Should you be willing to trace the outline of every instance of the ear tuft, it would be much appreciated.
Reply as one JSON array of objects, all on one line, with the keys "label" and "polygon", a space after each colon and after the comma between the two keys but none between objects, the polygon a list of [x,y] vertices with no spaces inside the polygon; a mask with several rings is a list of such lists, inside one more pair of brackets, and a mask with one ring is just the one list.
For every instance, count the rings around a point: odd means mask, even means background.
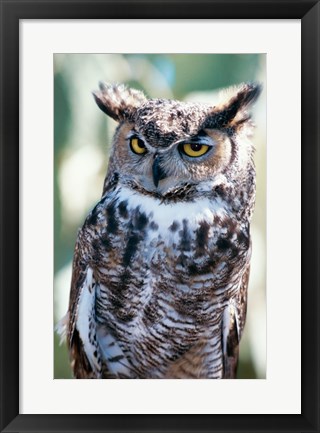
[{"label": "ear tuft", "polygon": [[126,120],[130,119],[133,115],[135,111],[142,103],[146,101],[146,98],[142,92],[138,90],[130,88],[122,84],[112,84],[101,82],[99,84],[99,91],[93,92],[93,95],[98,106],[103,112],[117,121]]},{"label": "ear tuft", "polygon": [[262,88],[261,84],[255,83],[244,83],[237,86],[233,86],[228,88],[221,91],[220,95],[221,105],[225,106],[220,108],[224,108],[229,109],[235,105],[239,108],[244,109],[256,101],[261,92]]},{"label": "ear tuft", "polygon": [[236,129],[251,119],[248,110],[257,99],[262,91],[262,85],[255,83],[244,83],[239,86],[229,88],[222,91],[220,95],[220,100],[222,99],[218,106],[215,106],[211,115],[207,123],[213,125],[216,127],[231,127]]}]

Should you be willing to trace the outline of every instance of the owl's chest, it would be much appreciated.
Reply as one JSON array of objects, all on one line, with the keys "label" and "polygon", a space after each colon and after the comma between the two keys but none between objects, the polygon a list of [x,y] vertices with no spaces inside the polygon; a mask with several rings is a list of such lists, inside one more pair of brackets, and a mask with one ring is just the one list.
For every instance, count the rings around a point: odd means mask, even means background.
[{"label": "owl's chest", "polygon": [[[215,223],[224,219],[227,214],[224,204],[221,200],[211,200],[208,198],[200,198],[187,201],[163,202],[155,197],[134,193],[124,188],[119,191],[117,204],[120,223],[125,233],[134,232],[140,232],[145,241],[153,244],[156,243],[156,239],[160,240],[171,246],[178,242],[187,243],[200,234],[197,231],[201,226],[206,225],[208,233]],[[122,212],[125,208],[126,212]]]},{"label": "owl's chest", "polygon": [[135,194],[123,190],[119,196],[119,207],[126,205],[128,211],[127,216],[129,221],[123,220],[124,233],[139,233],[144,241],[144,246],[151,255],[153,248],[167,256],[171,254],[182,254],[186,256],[191,255],[195,258],[203,257],[213,251],[224,253],[228,250],[233,250],[234,255],[236,246],[245,246],[244,238],[249,236],[248,224],[239,221],[237,216],[233,214],[228,203],[220,198],[199,197],[189,201],[180,201],[165,203],[152,197]]},{"label": "owl's chest", "polygon": [[[94,251],[94,261],[95,277],[99,282],[97,293],[96,310],[99,320],[108,324],[117,339],[132,350],[139,350],[139,344],[154,346],[153,338],[171,355],[185,351],[201,338],[206,338],[207,333],[218,332],[216,329],[226,298],[225,294],[237,288],[242,274],[241,270],[247,261],[249,245],[248,236],[220,202],[212,202],[206,198],[188,203],[174,203],[166,205],[152,198],[121,192],[114,199],[104,203],[103,212],[108,225],[101,224],[99,241],[95,240]],[[135,359],[141,359],[138,353]]]},{"label": "owl's chest", "polygon": [[198,293],[208,293],[214,286],[222,287],[237,269],[246,263],[249,246],[249,235],[230,214],[221,201],[212,201],[207,198],[202,198],[189,202],[178,202],[165,204],[153,197],[135,194],[128,190],[121,188],[114,197],[103,204],[103,212],[107,225],[101,225],[99,239],[95,240],[94,251],[95,267],[99,281],[113,293],[129,295],[132,303],[142,302],[141,298],[147,298],[155,295],[158,290],[182,299],[186,296],[198,298]]},{"label": "owl's chest", "polygon": [[94,259],[101,269],[101,273],[107,275],[109,279],[114,275],[119,280],[127,281],[129,277],[141,281],[146,278],[161,277],[165,274],[167,278],[175,277],[184,281],[187,276],[190,284],[198,275],[213,273],[218,277],[227,268],[231,269],[237,259],[239,266],[244,259],[249,249],[249,228],[239,223],[221,199],[211,200],[206,197],[187,202],[183,201],[166,204],[155,198],[133,192],[123,187],[115,195],[104,202],[98,214],[103,216],[99,229],[99,237],[94,242]]}]

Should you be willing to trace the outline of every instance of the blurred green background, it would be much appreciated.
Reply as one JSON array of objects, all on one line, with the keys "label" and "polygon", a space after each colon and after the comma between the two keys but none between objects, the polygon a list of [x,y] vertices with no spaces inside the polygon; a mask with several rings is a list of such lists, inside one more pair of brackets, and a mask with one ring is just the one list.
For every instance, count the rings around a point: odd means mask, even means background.
[{"label": "blurred green background", "polygon": [[[266,183],[265,149],[266,137],[266,59],[264,54],[123,54],[54,54],[54,273],[54,324],[67,312],[73,250],[78,230],[89,211],[101,197],[103,180],[106,171],[111,140],[116,123],[101,112],[94,102],[91,92],[97,88],[100,81],[124,83],[142,90],[150,97],[189,100],[214,104],[217,98],[219,89],[247,81],[258,81],[263,84],[264,90],[252,113],[257,126],[253,140],[256,146],[257,190],[256,207],[252,224],[253,250],[249,292],[247,322],[240,348],[239,378],[266,378],[266,309],[265,290],[266,268],[265,240],[266,232],[266,212],[265,205]],[[59,343],[59,337],[54,334],[54,378],[72,378],[66,346]]]}]

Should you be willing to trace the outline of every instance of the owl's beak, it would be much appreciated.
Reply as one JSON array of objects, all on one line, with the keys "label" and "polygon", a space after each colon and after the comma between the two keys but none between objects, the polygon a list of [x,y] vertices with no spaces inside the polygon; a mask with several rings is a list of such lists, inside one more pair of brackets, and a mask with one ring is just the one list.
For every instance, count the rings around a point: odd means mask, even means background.
[{"label": "owl's beak", "polygon": [[161,166],[159,160],[159,155],[157,154],[155,154],[154,158],[154,162],[152,168],[153,177],[153,181],[155,186],[158,187],[159,181],[167,177],[166,173],[165,172]]}]

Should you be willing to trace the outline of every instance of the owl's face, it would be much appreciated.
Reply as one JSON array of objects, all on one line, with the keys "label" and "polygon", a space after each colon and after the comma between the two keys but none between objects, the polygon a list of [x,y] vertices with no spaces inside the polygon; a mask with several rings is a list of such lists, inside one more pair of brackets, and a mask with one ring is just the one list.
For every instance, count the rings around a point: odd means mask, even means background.
[{"label": "owl's face", "polygon": [[206,190],[219,174],[228,175],[231,166],[245,167],[250,161],[252,154],[252,145],[248,139],[252,126],[246,108],[257,98],[261,88],[256,85],[244,85],[234,90],[228,101],[216,106],[159,99],[148,99],[139,91],[121,86],[100,84],[100,92],[93,93],[97,103],[102,110],[119,122],[114,138],[108,171],[117,172],[123,184],[133,185],[147,192],[162,195],[191,184],[200,192]]}]

